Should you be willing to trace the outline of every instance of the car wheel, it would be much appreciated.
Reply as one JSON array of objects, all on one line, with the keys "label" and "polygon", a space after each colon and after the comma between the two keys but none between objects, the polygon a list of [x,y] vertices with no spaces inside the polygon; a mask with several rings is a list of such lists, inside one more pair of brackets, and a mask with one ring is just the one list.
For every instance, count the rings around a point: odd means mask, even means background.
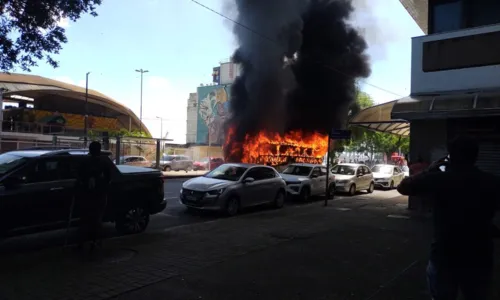
[{"label": "car wheel", "polygon": [[375,187],[373,182],[371,182],[369,187],[367,191],[367,192],[371,194],[372,193],[373,193]]},{"label": "car wheel", "polygon": [[145,231],[149,223],[150,217],[149,213],[146,209],[139,205],[135,205],[130,208],[122,212],[118,217],[115,224],[116,229],[119,233],[126,234],[136,234]]},{"label": "car wheel", "polygon": [[283,191],[279,191],[275,198],[273,203],[275,208],[282,208],[284,206],[285,198],[285,193]]},{"label": "car wheel", "polygon": [[186,172],[192,171],[193,169],[193,168],[189,166],[189,167],[186,168]]},{"label": "car wheel", "polygon": [[171,167],[170,166],[166,166],[162,169],[166,172],[167,172],[171,171]]},{"label": "car wheel", "polygon": [[349,189],[349,194],[350,196],[354,196],[356,193],[356,186],[355,184],[351,184],[350,188]]},{"label": "car wheel", "polygon": [[334,184],[330,184],[328,190],[328,199],[334,199],[335,193],[335,186]]},{"label": "car wheel", "polygon": [[390,190],[394,189],[394,181],[391,181],[389,188]]},{"label": "car wheel", "polygon": [[232,198],[229,198],[226,204],[225,211],[226,215],[231,217],[237,215],[240,209],[240,204],[239,199],[235,197],[230,197]]},{"label": "car wheel", "polygon": [[311,193],[309,187],[303,187],[300,193],[300,199],[303,201],[309,201],[311,196]]}]

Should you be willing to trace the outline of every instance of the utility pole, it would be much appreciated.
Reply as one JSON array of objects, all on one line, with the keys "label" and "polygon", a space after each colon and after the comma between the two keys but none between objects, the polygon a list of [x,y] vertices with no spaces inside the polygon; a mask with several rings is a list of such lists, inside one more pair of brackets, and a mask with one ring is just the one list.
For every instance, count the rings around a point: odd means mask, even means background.
[{"label": "utility pole", "polygon": [[84,126],[84,145],[85,149],[87,147],[88,139],[88,86],[89,74],[92,72],[87,72],[86,75],[86,83],[85,102],[85,107]]},{"label": "utility pole", "polygon": [[142,132],[142,108],[143,90],[143,74],[150,72],[147,70],[143,70],[142,68],[134,71],[141,73],[141,79],[140,96],[140,127],[139,131]]},{"label": "utility pole", "polygon": [[161,140],[162,146],[162,152],[164,152],[164,147],[165,141],[163,141],[163,118],[158,116],[156,118],[160,119],[161,124],[160,133],[160,138],[162,141]]}]

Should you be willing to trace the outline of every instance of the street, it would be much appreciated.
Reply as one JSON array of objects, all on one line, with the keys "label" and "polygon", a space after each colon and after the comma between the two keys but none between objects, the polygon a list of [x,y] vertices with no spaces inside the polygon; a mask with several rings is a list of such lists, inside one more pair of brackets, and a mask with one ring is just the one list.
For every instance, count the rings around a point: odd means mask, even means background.
[{"label": "street", "polygon": [[[153,232],[166,230],[180,226],[214,220],[224,217],[216,213],[210,212],[188,213],[183,205],[179,203],[178,195],[183,182],[189,179],[185,178],[172,178],[165,181],[165,196],[168,202],[167,207],[163,212],[152,216],[148,228],[145,232]],[[0,242],[0,254],[26,252],[35,251],[39,249],[61,246],[65,243],[66,233],[65,229],[25,235],[9,238]],[[361,206],[366,202],[370,202],[397,197],[399,194],[396,190],[388,191],[383,191],[375,190],[373,194],[369,194],[362,192],[354,197],[340,194],[336,195],[334,200],[330,200],[329,203],[343,203]],[[118,237],[113,224],[108,223],[104,225],[104,232],[106,239]],[[286,203],[286,207],[307,205],[308,204],[290,200]],[[258,207],[242,212],[242,214],[250,214],[265,210],[267,209]],[[71,244],[75,235],[75,228],[69,229],[69,243]],[[313,202],[323,201],[323,198],[315,198]]]}]

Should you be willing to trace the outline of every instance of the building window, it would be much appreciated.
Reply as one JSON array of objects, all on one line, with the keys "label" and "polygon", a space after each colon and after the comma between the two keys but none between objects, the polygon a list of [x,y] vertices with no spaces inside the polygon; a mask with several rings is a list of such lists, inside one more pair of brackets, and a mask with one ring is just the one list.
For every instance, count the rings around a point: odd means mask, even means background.
[{"label": "building window", "polygon": [[430,33],[439,33],[457,30],[463,28],[463,21],[462,12],[463,14],[462,0],[437,0],[433,1],[431,0],[429,9],[431,25],[429,29]]},{"label": "building window", "polygon": [[474,27],[490,25],[500,23],[500,1],[496,0],[475,0],[473,1],[468,1],[467,5],[467,9],[465,10],[466,18],[466,27]]}]

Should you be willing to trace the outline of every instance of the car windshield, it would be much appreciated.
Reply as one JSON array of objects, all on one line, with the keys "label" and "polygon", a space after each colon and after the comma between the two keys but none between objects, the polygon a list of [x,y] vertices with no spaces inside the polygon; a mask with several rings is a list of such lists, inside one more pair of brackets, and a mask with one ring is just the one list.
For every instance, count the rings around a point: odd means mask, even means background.
[{"label": "car windshield", "polygon": [[312,169],[312,167],[303,166],[291,165],[290,165],[281,173],[284,174],[294,175],[301,176],[309,176],[310,173]]},{"label": "car windshield", "polygon": [[372,168],[372,172],[377,173],[388,174],[392,174],[393,172],[394,167],[390,166],[375,166]]},{"label": "car windshield", "polygon": [[337,165],[331,169],[333,174],[346,175],[355,175],[355,168],[351,166],[341,165]]},{"label": "car windshield", "polygon": [[5,174],[9,172],[11,170],[24,163],[28,160],[28,158],[20,156],[5,153],[0,155],[0,174]]},{"label": "car windshield", "polygon": [[174,156],[166,155],[168,156],[163,156],[162,160],[167,161],[172,161],[174,158]]},{"label": "car windshield", "polygon": [[203,176],[205,177],[217,179],[227,180],[232,181],[238,181],[247,169],[246,167],[237,166],[233,165],[222,165]]}]

